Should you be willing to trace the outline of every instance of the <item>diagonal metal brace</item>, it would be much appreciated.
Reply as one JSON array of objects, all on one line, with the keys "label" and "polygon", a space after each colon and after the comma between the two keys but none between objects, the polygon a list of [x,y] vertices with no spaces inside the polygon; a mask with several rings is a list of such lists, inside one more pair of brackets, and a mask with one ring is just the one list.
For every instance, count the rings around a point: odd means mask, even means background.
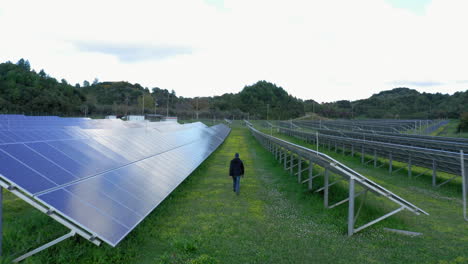
[{"label": "diagonal metal brace", "polygon": [[54,240],[35,249],[13,260],[15,263],[19,262],[35,254],[52,246],[68,238],[75,236],[76,232],[73,230],[68,233]]},{"label": "diagonal metal brace", "polygon": [[447,180],[435,186],[438,187],[439,187],[451,181],[457,177],[459,176],[457,175],[454,176]]},{"label": "diagonal metal brace", "polygon": [[[328,207],[328,209],[331,209],[344,203],[349,201],[349,197],[347,198],[342,200]],[[368,189],[364,189],[366,190],[362,191],[354,196],[356,198],[358,197],[364,193],[365,193],[369,190]]]},{"label": "diagonal metal brace", "polygon": [[[301,170],[300,173],[301,173],[309,169],[308,167],[306,168]],[[294,173],[294,175],[298,175],[299,172],[295,172],[297,173]]]},{"label": "diagonal metal brace", "polygon": [[[339,182],[344,181],[342,180],[346,180],[343,178],[341,179],[339,179],[329,184],[328,183],[328,187],[330,187],[338,183]],[[322,187],[316,190],[315,192],[319,192],[324,190],[327,186],[323,186],[325,187]]]},{"label": "diagonal metal brace", "polygon": [[391,212],[376,219],[358,228],[354,229],[354,233],[356,233],[378,222],[395,214],[405,209],[405,207],[401,207]]}]

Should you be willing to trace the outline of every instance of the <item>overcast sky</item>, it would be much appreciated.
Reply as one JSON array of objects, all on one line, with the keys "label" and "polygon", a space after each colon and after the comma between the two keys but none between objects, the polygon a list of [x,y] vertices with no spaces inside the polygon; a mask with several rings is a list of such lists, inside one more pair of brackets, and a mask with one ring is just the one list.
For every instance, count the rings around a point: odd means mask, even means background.
[{"label": "overcast sky", "polygon": [[16,61],[22,57],[29,60],[35,70],[43,69],[58,80],[63,78],[73,84],[97,78],[101,81],[127,81],[149,87],[158,87],[176,91],[177,95],[186,97],[220,95],[224,93],[235,93],[259,80],[267,80],[285,88],[289,93],[300,98],[326,102],[344,99],[351,100],[364,98],[383,90],[404,86],[427,92],[451,93],[468,89],[468,0],[295,0],[218,0],[112,1],[94,0],[66,1],[61,0],[13,1],[1,0],[0,9],[0,61]]}]

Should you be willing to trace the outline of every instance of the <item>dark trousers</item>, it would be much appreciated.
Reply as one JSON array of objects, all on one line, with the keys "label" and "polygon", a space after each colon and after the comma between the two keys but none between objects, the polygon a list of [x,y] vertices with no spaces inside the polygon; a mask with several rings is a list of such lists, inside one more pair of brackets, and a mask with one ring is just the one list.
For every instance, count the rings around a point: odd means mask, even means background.
[{"label": "dark trousers", "polygon": [[233,180],[233,191],[238,195],[240,191],[240,180],[241,176],[232,176]]}]

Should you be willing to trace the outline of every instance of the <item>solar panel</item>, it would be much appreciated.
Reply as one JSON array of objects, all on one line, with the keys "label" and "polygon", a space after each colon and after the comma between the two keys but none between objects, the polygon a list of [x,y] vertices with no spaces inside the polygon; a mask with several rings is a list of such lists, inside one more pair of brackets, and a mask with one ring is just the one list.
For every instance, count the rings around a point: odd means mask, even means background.
[{"label": "solar panel", "polygon": [[192,124],[188,126],[180,124],[181,129],[171,129],[171,132],[159,132],[153,129],[139,128],[100,129],[61,128],[53,129],[13,130],[1,131],[0,152],[0,175],[2,186],[12,189],[17,188],[42,205],[46,206],[48,211],[58,215],[63,219],[89,234],[88,238],[96,238],[114,247],[156,207],[194,170],[222,143],[231,130],[223,124],[208,128],[201,124]]}]

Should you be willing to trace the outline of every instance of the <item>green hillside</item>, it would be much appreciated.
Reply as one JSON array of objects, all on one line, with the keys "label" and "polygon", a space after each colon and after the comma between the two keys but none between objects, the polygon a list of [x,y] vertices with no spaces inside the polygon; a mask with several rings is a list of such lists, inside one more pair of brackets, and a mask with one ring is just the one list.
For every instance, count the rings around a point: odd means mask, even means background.
[{"label": "green hillside", "polygon": [[118,82],[100,82],[96,79],[91,85],[88,81],[72,86],[63,79],[59,82],[42,70],[38,73],[32,70],[28,61],[22,59],[16,63],[7,62],[0,64],[0,113],[23,113],[33,115],[43,114],[64,116],[71,115],[90,115],[99,116],[113,114],[118,115],[141,114],[144,106],[145,113],[152,113],[176,115],[183,119],[194,118],[197,110],[200,118],[239,118],[264,119],[275,119],[286,119],[302,117],[307,113],[313,113],[326,118],[390,118],[413,119],[459,118],[463,112],[468,112],[468,91],[458,92],[452,95],[437,93],[423,93],[407,88],[397,88],[372,95],[370,98],[353,101],[343,100],[320,104],[312,100],[302,100],[288,93],[286,89],[266,81],[259,81],[254,84],[245,86],[239,93],[228,93],[220,96],[193,98],[185,98],[176,95],[176,91],[155,87],[150,88],[122,81]]}]

